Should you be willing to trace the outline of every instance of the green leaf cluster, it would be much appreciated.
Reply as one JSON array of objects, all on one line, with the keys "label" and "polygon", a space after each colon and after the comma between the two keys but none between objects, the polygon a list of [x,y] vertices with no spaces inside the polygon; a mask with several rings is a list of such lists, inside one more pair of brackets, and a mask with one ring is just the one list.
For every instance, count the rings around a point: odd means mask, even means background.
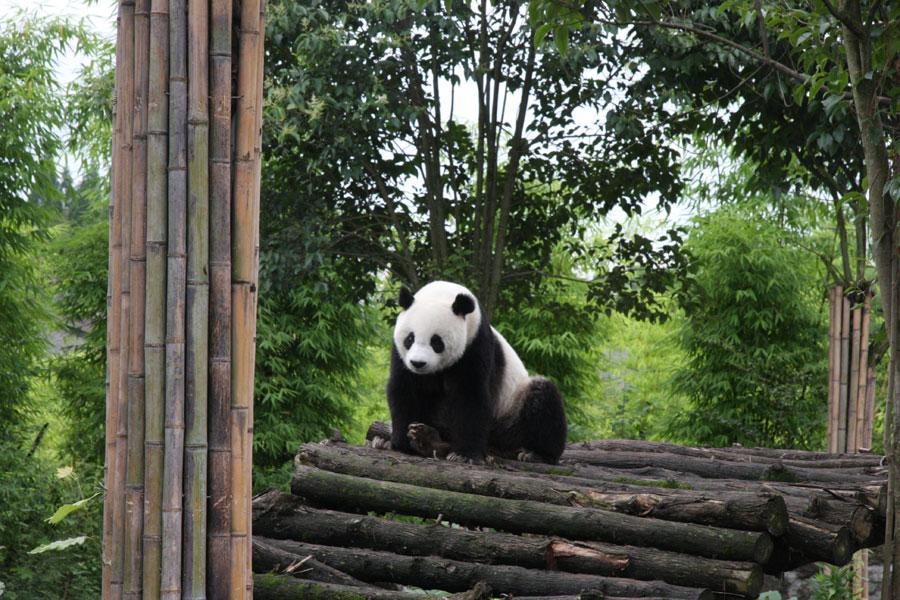
[{"label": "green leaf cluster", "polygon": [[814,258],[785,239],[784,231],[745,212],[725,208],[699,218],[686,246],[693,257],[693,274],[678,298],[685,317],[679,335],[688,360],[675,376],[675,389],[690,400],[685,412],[673,415],[670,432],[675,439],[723,447],[734,443],[773,447],[814,447],[821,444],[825,422],[827,322],[824,317]]}]

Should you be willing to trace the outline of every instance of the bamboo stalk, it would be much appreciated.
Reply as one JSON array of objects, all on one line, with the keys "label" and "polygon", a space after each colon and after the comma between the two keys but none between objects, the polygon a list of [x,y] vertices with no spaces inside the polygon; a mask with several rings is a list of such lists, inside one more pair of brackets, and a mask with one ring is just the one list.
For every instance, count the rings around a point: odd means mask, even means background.
[{"label": "bamboo stalk", "polygon": [[232,239],[232,340],[232,399],[231,422],[232,466],[232,559],[230,588],[231,598],[247,598],[248,567],[250,559],[250,516],[252,436],[253,356],[255,320],[255,217],[258,213],[258,204],[255,200],[257,189],[258,99],[257,82],[261,76],[259,72],[261,44],[260,15],[261,5],[259,0],[248,0],[241,4],[238,68],[237,108],[234,117],[237,123],[235,140]]},{"label": "bamboo stalk", "polygon": [[136,0],[134,19],[134,59],[133,164],[131,184],[131,212],[129,262],[130,321],[128,345],[128,429],[125,489],[126,499],[124,594],[126,598],[140,599],[142,591],[142,550],[144,481],[144,422],[145,418],[144,355],[146,242],[147,162],[147,144],[149,76],[149,0]]},{"label": "bamboo stalk", "polygon": [[[258,290],[260,249],[260,215],[261,193],[263,101],[264,95],[264,43],[266,0],[261,0],[259,10],[259,37],[257,53],[257,75],[255,80],[257,103],[255,114],[255,178],[254,207],[252,212],[253,228],[253,270],[251,290]],[[249,399],[249,431],[246,439],[247,447],[245,451],[245,476],[250,493],[247,497],[248,530],[248,544],[246,572],[246,598],[253,598],[252,539],[252,468],[253,442],[254,398],[252,394]],[[257,330],[256,321],[258,293],[254,293],[253,298],[252,325],[253,338],[251,363],[255,368],[256,348],[255,342]],[[253,389],[252,382],[249,389]]]},{"label": "bamboo stalk", "polygon": [[165,451],[163,486],[162,556],[160,598],[178,599],[181,595],[182,519],[184,428],[186,251],[187,160],[186,153],[187,113],[187,59],[186,9],[184,0],[169,0],[169,104],[168,205],[166,340],[166,384]]},{"label": "bamboo stalk", "polygon": [[836,367],[837,362],[835,349],[838,321],[836,311],[837,287],[832,287],[829,294],[829,350],[828,355],[829,359],[828,376],[828,411],[827,434],[827,447],[829,452],[835,452],[837,444],[838,409],[837,404],[837,393],[835,386],[837,380]]},{"label": "bamboo stalk", "polygon": [[209,183],[210,253],[209,376],[209,423],[207,549],[207,588],[211,599],[229,598],[231,577],[225,575],[231,570],[231,512],[232,508],[230,411],[231,405],[231,87],[231,48],[232,0],[212,0],[210,42],[210,102],[211,110]]},{"label": "bamboo stalk", "polygon": [[857,386],[859,390],[857,398],[857,419],[855,424],[857,433],[857,448],[871,448],[871,435],[867,435],[867,430],[870,426],[871,415],[867,414],[869,369],[868,365],[868,355],[870,320],[870,295],[866,294],[861,312],[862,318],[860,337],[859,367],[857,371],[858,381]]},{"label": "bamboo stalk", "polygon": [[184,542],[182,566],[183,599],[197,600],[206,598],[207,418],[208,376],[208,321],[209,299],[208,262],[209,257],[208,136],[209,121],[208,112],[208,0],[188,0],[188,177],[186,339],[184,496]]},{"label": "bamboo stalk", "polygon": [[[121,222],[117,205],[120,154],[118,140],[120,130],[118,102],[114,100],[113,113],[114,128],[112,150],[112,162],[108,219],[109,237],[109,252],[107,286],[107,343],[105,445],[104,501],[101,586],[103,598],[113,598],[112,573],[113,533],[114,525],[113,516],[115,501],[112,491],[115,486],[115,458],[116,430],[118,406],[118,373],[120,348],[119,315],[120,305],[118,301],[120,289]],[[117,45],[117,62],[121,61],[119,48]]]},{"label": "bamboo stalk", "polygon": [[837,452],[847,452],[847,442],[849,389],[850,345],[850,304],[846,296],[842,294],[841,303],[840,371],[839,375],[840,385],[839,414],[838,443]]},{"label": "bamboo stalk", "polygon": [[110,597],[119,598],[124,594],[126,529],[125,492],[126,465],[128,445],[128,415],[127,411],[128,367],[128,345],[130,302],[130,280],[128,267],[130,251],[131,196],[133,136],[134,84],[134,0],[121,0],[119,8],[118,39],[116,72],[117,110],[117,127],[115,142],[119,145],[115,195],[119,212],[118,220],[120,247],[117,254],[119,291],[118,297],[113,297],[113,302],[119,304],[119,354],[116,377],[116,434],[113,484],[109,491],[113,495],[112,518],[112,539]]},{"label": "bamboo stalk", "polygon": [[870,447],[873,442],[874,402],[875,404],[876,380],[876,375],[875,370],[871,365],[868,369],[866,396],[866,426],[864,437]]},{"label": "bamboo stalk", "polygon": [[143,546],[144,557],[143,580],[143,596],[149,600],[160,597],[162,554],[162,507],[164,464],[165,398],[166,381],[165,364],[166,304],[168,107],[168,0],[152,0],[150,22],[148,120],[146,269],[147,274],[145,324],[145,449],[144,486],[145,490]]},{"label": "bamboo stalk", "polygon": [[859,392],[859,370],[862,317],[862,307],[858,305],[851,309],[851,323],[852,321],[850,371],[847,419],[847,452],[858,452],[857,431]]}]

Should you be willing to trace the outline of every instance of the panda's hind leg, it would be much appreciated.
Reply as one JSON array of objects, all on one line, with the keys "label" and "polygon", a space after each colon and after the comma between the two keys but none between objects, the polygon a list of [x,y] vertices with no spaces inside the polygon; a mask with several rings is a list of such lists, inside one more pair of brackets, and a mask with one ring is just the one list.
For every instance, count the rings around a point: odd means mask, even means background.
[{"label": "panda's hind leg", "polygon": [[533,462],[557,463],[565,447],[567,432],[567,426],[563,400],[556,386],[551,381],[541,378],[532,378],[529,383],[514,417],[505,419],[492,433],[491,445],[504,450],[500,454],[514,457],[519,460]]}]

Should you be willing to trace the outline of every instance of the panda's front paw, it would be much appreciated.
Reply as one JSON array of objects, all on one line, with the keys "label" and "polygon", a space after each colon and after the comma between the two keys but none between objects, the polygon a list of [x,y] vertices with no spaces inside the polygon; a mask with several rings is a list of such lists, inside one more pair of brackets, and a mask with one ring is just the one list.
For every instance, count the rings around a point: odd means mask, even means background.
[{"label": "panda's front paw", "polygon": [[409,425],[407,432],[407,438],[411,446],[415,452],[424,457],[431,458],[440,458],[444,456],[448,449],[447,445],[442,439],[437,429],[422,423],[413,423]]},{"label": "panda's front paw", "polygon": [[519,451],[517,456],[517,460],[523,462],[543,462],[543,460],[540,456],[533,452],[523,448]]},{"label": "panda's front paw", "polygon": [[370,440],[369,445],[374,449],[387,450],[391,450],[391,443],[390,439],[383,438],[379,436],[375,436]]},{"label": "panda's front paw", "polygon": [[484,460],[482,458],[472,457],[467,456],[454,452],[449,452],[446,457],[447,460],[453,462],[461,462],[466,464],[479,465],[484,464]]}]

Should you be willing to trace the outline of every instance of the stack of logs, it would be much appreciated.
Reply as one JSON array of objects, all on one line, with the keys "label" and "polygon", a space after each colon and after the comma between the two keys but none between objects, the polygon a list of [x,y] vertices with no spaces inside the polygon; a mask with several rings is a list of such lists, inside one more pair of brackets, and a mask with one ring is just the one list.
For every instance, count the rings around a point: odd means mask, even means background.
[{"label": "stack of logs", "polygon": [[[525,598],[666,598],[757,597],[766,573],[780,573],[814,561],[845,565],[856,550],[878,545],[883,540],[886,468],[880,456],[747,448],[702,449],[652,442],[612,440],[569,445],[558,466],[496,459],[491,465],[468,465],[331,442],[303,445],[297,457],[291,495],[272,491],[253,500],[253,559],[256,598],[429,598],[407,588],[438,590],[469,599],[494,596]],[[389,434],[389,426],[375,423],[368,436]]]}]

